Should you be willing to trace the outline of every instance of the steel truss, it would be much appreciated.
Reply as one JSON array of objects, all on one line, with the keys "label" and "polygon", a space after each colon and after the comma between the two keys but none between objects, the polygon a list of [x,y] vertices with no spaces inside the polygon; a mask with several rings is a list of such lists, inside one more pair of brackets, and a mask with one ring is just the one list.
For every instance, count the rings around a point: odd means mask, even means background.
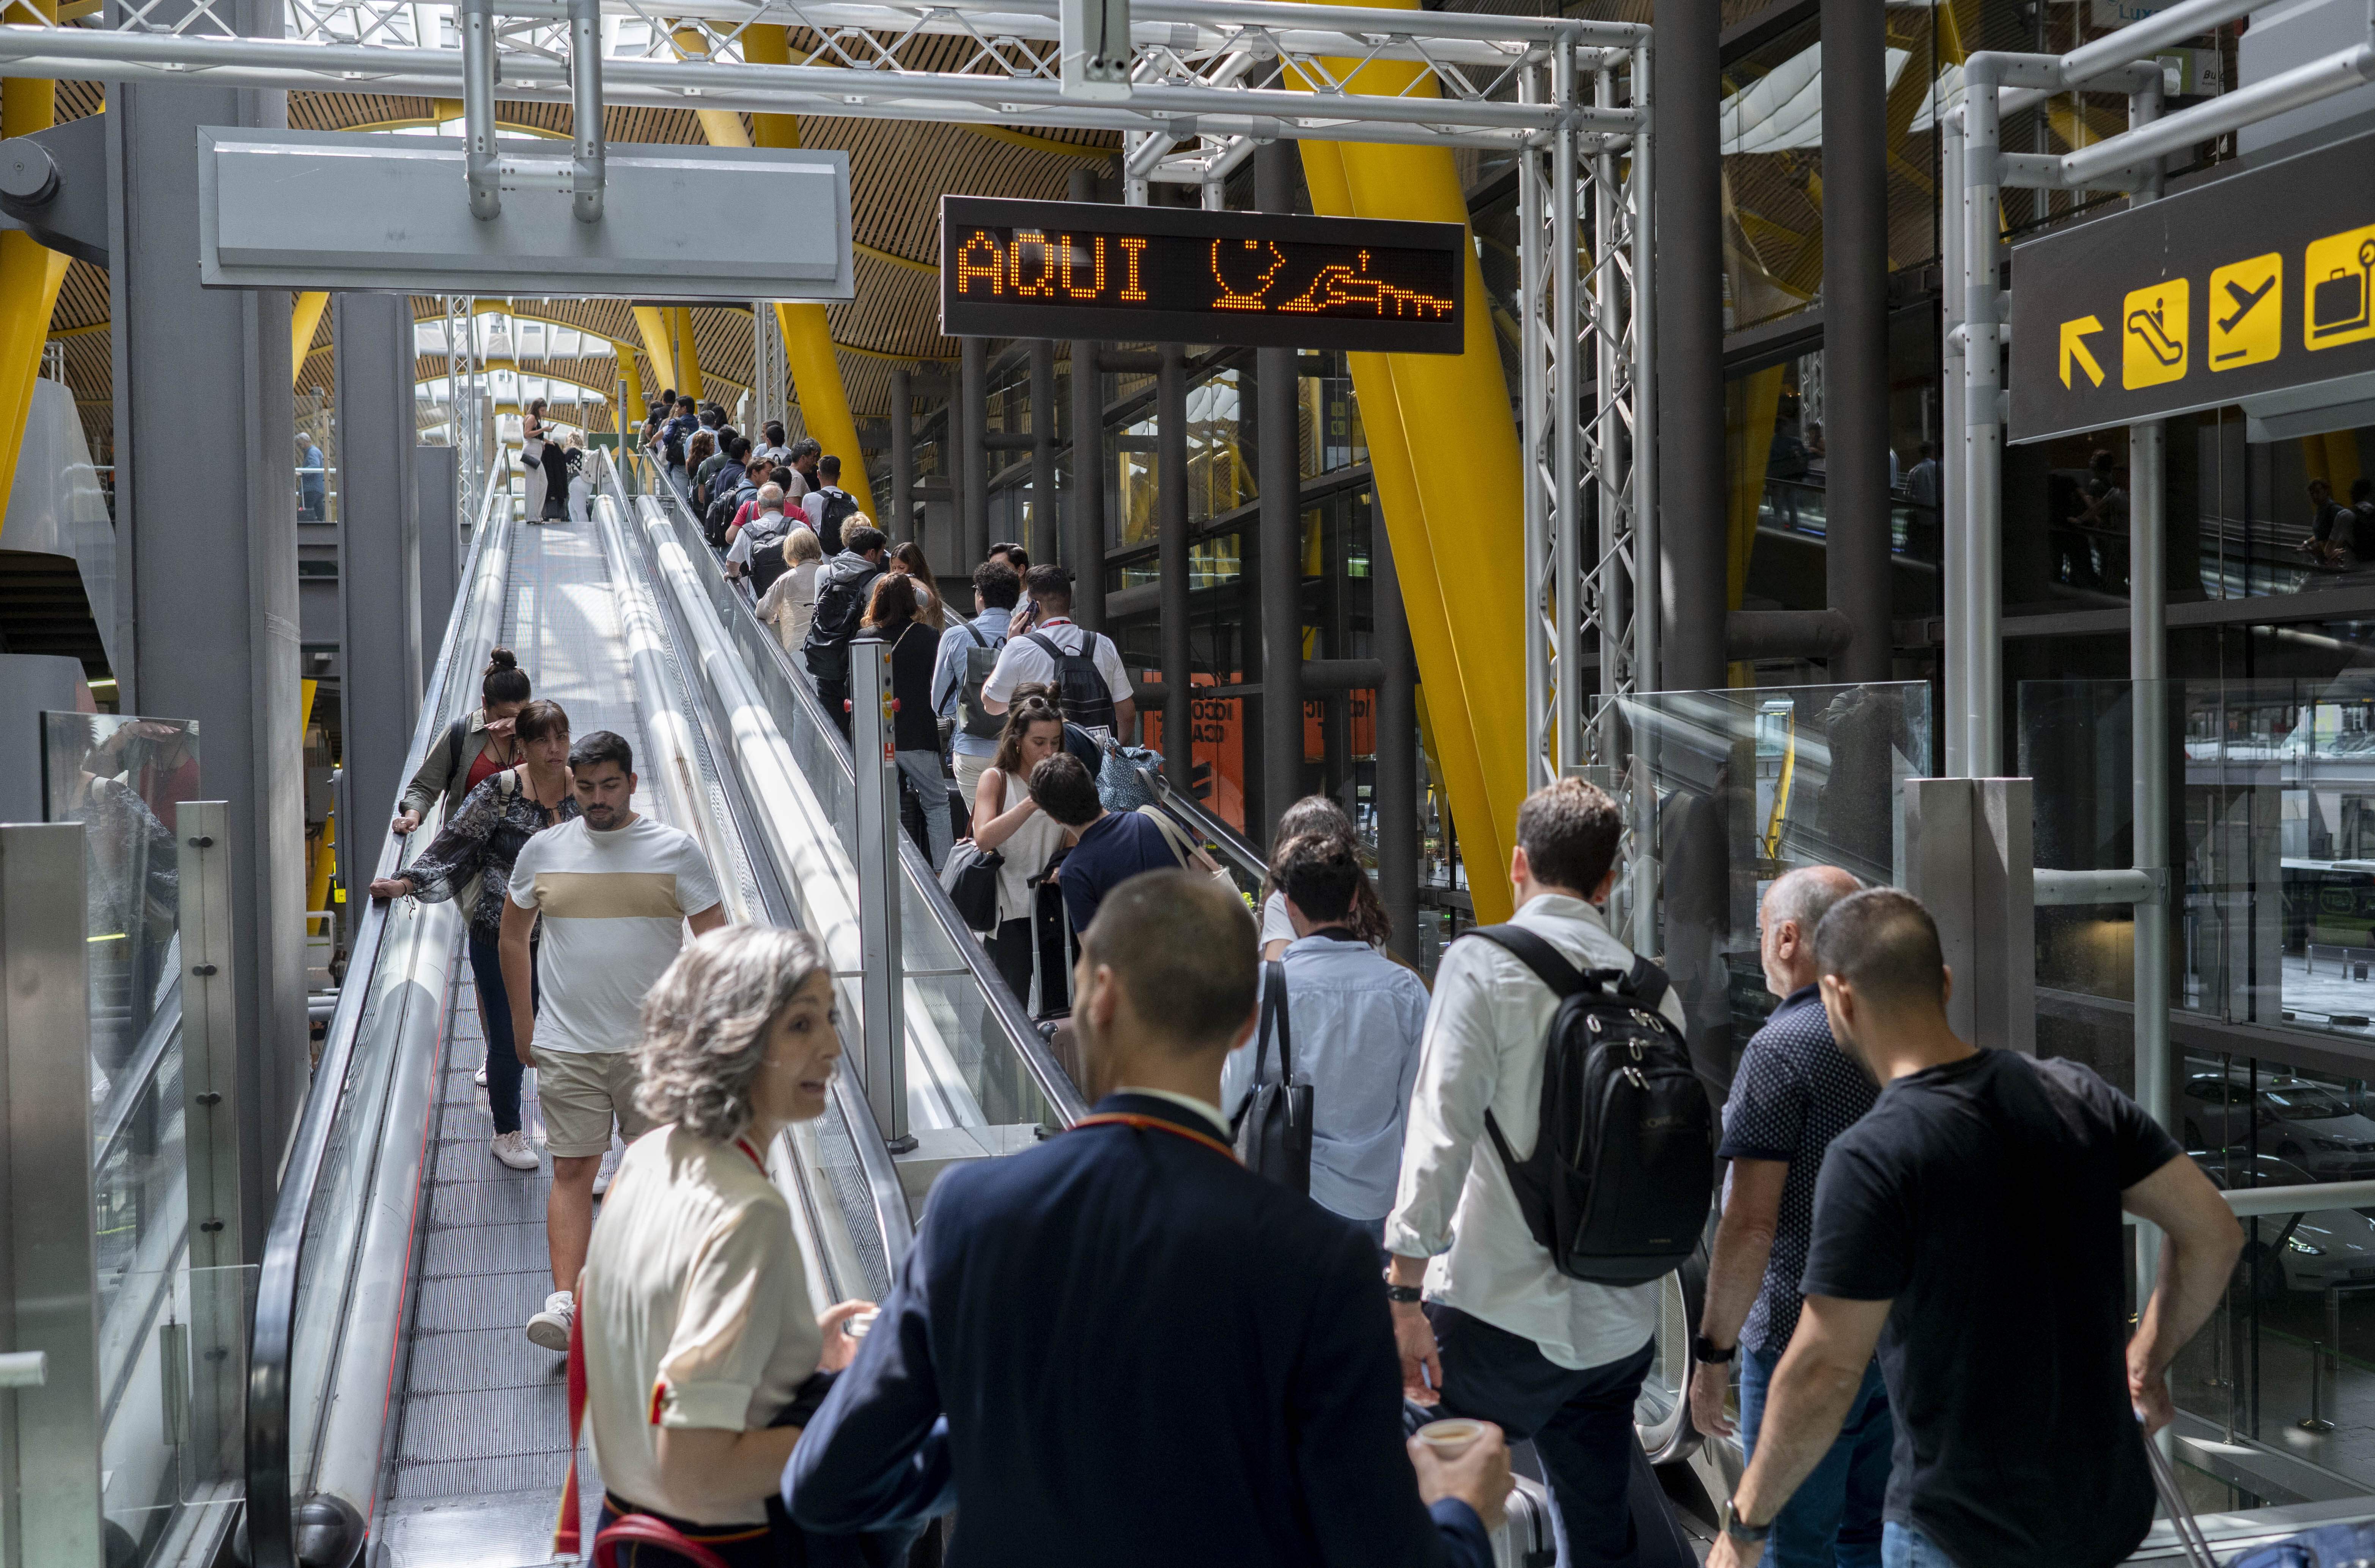
[{"label": "steel truss", "polygon": [[[683,0],[662,12],[641,0],[600,0],[599,82],[573,82],[572,6],[564,0],[476,0],[477,29],[466,7],[408,0],[288,0],[284,37],[240,36],[227,0],[191,0],[154,21],[163,0],[114,0],[82,26],[47,23],[27,0],[0,0],[0,75],[115,79],[189,78],[269,89],[464,98],[470,79],[464,44],[493,48],[493,99],[562,104],[591,89],[612,104],[1120,131],[1132,195],[1149,180],[1201,184],[1206,206],[1218,206],[1222,180],[1260,143],[1284,138],[1497,149],[1521,164],[1520,281],[1529,784],[1589,761],[1613,762],[1615,737],[1589,735],[1582,668],[1587,639],[1598,656],[1600,700],[1656,686],[1655,613],[1637,613],[1636,570],[1655,556],[1651,467],[1633,456],[1652,450],[1648,28],[1633,24],[1252,0],[1135,0],[1128,100],[1069,100],[1060,91],[1058,0],[963,0],[937,4],[790,0]],[[472,327],[466,300],[448,306],[448,342],[455,346],[455,434],[469,476],[482,437],[461,414]],[[753,63],[743,44],[753,28],[788,29],[796,64]]]},{"label": "steel truss", "polygon": [[485,436],[473,296],[466,294],[443,296],[443,327],[448,364],[448,437],[457,454],[457,517],[476,519],[483,484],[487,483]]}]

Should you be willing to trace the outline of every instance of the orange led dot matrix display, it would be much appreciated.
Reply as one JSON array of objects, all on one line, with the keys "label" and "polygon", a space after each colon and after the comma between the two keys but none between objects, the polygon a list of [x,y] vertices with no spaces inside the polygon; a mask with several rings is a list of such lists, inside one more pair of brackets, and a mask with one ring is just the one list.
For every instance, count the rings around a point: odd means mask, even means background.
[{"label": "orange led dot matrix display", "polygon": [[1460,351],[1465,229],[1461,226],[1167,208],[944,196],[942,206],[942,330],[953,336],[1117,339],[1401,352]]}]

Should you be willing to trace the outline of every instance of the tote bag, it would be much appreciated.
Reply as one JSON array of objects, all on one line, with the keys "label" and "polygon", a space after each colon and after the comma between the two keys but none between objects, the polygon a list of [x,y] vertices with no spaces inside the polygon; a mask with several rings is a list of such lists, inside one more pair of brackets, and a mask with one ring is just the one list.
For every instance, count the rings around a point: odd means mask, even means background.
[{"label": "tote bag", "polygon": [[[1235,1147],[1246,1167],[1298,1193],[1308,1196],[1312,1146],[1313,1085],[1294,1079],[1283,963],[1275,961],[1266,963],[1253,1085],[1234,1123]],[[1273,1027],[1278,1037],[1281,1069],[1277,1081],[1267,1075],[1268,1047]]]}]

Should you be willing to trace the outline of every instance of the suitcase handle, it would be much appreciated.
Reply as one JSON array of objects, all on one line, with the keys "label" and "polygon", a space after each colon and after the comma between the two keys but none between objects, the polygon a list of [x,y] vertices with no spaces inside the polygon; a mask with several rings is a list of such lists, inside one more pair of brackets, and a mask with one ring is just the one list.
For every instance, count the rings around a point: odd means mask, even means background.
[{"label": "suitcase handle", "polygon": [[2181,1552],[2190,1568],[2216,1568],[2215,1560],[2190,1505],[2185,1503],[2172,1466],[2152,1433],[2145,1433],[2143,1439],[2155,1486],[2176,1536]]}]

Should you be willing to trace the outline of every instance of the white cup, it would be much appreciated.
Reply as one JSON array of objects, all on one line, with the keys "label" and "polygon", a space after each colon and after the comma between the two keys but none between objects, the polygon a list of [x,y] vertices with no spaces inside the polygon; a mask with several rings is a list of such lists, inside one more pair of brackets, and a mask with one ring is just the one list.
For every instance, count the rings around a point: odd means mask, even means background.
[{"label": "white cup", "polygon": [[1438,1458],[1447,1460],[1458,1458],[1483,1434],[1483,1425],[1479,1420],[1457,1419],[1439,1420],[1421,1426],[1415,1435],[1431,1449]]}]

